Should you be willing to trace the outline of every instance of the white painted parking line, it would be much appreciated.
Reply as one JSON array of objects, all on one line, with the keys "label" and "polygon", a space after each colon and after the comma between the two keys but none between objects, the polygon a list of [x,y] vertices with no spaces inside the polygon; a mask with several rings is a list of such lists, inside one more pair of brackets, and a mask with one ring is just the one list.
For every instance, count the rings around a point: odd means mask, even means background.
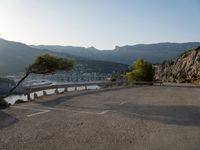
[{"label": "white painted parking line", "polygon": [[44,111],[44,109],[39,109],[27,107],[19,106],[12,106],[13,108],[22,109],[30,110],[37,111]]},{"label": "white painted parking line", "polygon": [[34,113],[26,116],[29,117],[35,116],[49,112],[51,110],[44,110],[44,111],[36,113]]},{"label": "white painted parking line", "polygon": [[[37,111],[37,113],[32,113],[34,114],[27,115],[27,117],[30,117],[38,115],[49,112],[50,111],[54,111],[52,110],[59,111],[63,111],[76,113],[85,114],[92,114],[101,115],[105,114],[111,110],[105,110],[101,112],[83,111],[85,110],[73,110],[61,108],[57,108],[42,106],[42,108],[38,109],[39,108],[34,108],[19,106],[11,106],[18,109],[23,109]],[[34,105],[37,107],[40,105]]]},{"label": "white painted parking line", "polygon": [[94,112],[85,111],[79,110],[72,110],[68,109],[64,108],[66,109],[62,108],[58,108],[48,107],[44,107],[42,108],[52,110],[61,111],[65,111],[70,112],[79,113],[92,114],[98,114]]},{"label": "white painted parking line", "polygon": [[122,105],[128,102],[123,101],[125,102],[121,102],[120,105]]},{"label": "white painted parking line", "polygon": [[39,109],[33,108],[18,106],[11,106],[18,109],[23,109],[37,111],[41,111],[39,112],[28,115],[26,116],[29,117],[30,117],[38,115],[49,112],[51,110]]},{"label": "white painted parking line", "polygon": [[103,111],[97,114],[101,115],[105,114],[110,111],[108,110],[104,110],[106,111]]}]

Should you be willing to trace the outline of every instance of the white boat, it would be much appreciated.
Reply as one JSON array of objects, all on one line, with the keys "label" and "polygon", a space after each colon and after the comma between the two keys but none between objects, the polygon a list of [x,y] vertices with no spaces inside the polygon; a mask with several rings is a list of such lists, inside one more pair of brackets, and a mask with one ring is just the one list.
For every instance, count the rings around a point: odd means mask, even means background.
[{"label": "white boat", "polygon": [[50,85],[53,83],[51,81],[45,80],[31,80],[26,82],[22,85],[25,87],[29,87],[30,86],[34,87],[35,86],[39,86]]}]

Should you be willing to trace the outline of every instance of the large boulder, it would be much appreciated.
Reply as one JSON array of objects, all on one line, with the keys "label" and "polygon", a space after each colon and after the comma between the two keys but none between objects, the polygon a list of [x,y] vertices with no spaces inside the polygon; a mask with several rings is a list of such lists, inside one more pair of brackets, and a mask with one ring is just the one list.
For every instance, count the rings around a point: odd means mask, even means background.
[{"label": "large boulder", "polygon": [[193,82],[200,83],[200,45],[199,47],[192,49],[189,50],[184,53],[183,53],[175,59],[173,60],[164,61],[162,64],[157,67],[156,72],[156,79],[161,80],[165,82]]}]

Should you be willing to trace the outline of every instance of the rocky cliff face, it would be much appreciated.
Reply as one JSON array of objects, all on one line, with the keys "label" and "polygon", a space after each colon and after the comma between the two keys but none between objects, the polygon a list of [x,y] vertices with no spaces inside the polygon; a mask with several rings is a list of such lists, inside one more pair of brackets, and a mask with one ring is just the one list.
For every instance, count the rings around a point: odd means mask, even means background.
[{"label": "rocky cliff face", "polygon": [[192,49],[189,50],[184,53],[183,53],[174,60],[165,61],[160,65],[157,67],[156,72],[156,79],[161,80],[165,82],[193,82],[200,83],[200,45],[199,47]]}]

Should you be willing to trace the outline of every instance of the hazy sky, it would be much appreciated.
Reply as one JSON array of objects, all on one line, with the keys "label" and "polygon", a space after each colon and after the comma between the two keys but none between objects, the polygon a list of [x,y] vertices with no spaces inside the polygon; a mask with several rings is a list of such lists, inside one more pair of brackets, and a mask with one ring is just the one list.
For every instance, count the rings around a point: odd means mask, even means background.
[{"label": "hazy sky", "polygon": [[200,41],[200,0],[0,0],[0,38],[23,42],[29,44],[48,44],[67,45],[82,46],[86,47],[93,46],[100,49],[113,49],[115,45],[130,45],[140,43],[175,42]]}]

